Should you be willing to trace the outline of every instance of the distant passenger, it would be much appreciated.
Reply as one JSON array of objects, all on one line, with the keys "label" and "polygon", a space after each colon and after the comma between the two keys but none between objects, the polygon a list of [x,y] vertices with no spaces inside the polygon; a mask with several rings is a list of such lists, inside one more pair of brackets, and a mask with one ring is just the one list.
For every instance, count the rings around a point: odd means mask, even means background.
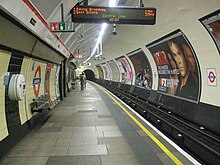
[{"label": "distant passenger", "polygon": [[79,77],[81,86],[81,90],[85,90],[83,89],[86,88],[86,76],[84,72],[82,72]]},{"label": "distant passenger", "polygon": [[179,70],[180,75],[179,79],[180,79],[178,86],[176,90],[176,94],[174,95],[178,96],[194,100],[197,100],[199,89],[199,85],[189,68],[187,60],[185,55],[181,46],[177,41],[176,39],[173,39],[168,41],[168,47],[170,48],[171,54],[174,60],[177,65],[177,67]]}]

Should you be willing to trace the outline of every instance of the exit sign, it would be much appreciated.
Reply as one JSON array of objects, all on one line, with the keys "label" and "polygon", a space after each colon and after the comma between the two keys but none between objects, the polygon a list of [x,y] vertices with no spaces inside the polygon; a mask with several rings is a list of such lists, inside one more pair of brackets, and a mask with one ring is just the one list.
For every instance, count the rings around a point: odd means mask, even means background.
[{"label": "exit sign", "polygon": [[82,54],[77,54],[76,53],[75,58],[82,58]]},{"label": "exit sign", "polygon": [[53,32],[75,32],[75,27],[73,22],[51,22],[50,25],[50,30]]}]

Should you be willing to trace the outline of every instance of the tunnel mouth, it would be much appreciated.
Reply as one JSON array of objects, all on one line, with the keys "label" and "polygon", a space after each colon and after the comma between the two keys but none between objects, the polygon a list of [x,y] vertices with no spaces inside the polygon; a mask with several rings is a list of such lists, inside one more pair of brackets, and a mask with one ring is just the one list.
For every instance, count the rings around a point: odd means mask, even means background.
[{"label": "tunnel mouth", "polygon": [[86,79],[92,81],[94,81],[95,77],[95,75],[93,71],[89,69],[87,69],[83,72],[86,74]]}]

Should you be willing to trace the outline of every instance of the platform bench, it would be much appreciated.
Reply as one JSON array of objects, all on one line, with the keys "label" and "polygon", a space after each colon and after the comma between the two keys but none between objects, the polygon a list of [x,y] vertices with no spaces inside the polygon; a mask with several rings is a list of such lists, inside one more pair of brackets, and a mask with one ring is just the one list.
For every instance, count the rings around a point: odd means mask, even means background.
[{"label": "platform bench", "polygon": [[38,96],[35,100],[34,98],[33,101],[30,105],[31,107],[31,111],[32,113],[37,112],[42,112],[44,110],[49,110],[50,108],[50,106],[48,98],[48,94],[46,94]]}]

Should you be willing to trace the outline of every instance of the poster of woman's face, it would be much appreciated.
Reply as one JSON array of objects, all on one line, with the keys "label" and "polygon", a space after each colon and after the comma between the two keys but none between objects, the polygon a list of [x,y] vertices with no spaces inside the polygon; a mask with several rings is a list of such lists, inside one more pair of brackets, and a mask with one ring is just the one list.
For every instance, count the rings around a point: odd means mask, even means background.
[{"label": "poster of woman's face", "polygon": [[163,39],[163,41],[158,41],[158,45],[156,42],[152,45],[147,45],[147,47],[151,53],[155,61],[157,68],[159,78],[158,87],[158,91],[173,96],[175,96],[195,101],[198,101],[199,94],[200,88],[200,83],[198,65],[194,52],[181,32],[179,32],[178,35],[170,36],[169,39]]},{"label": "poster of woman's face", "polygon": [[128,55],[128,56],[132,62],[133,65],[135,70],[135,76],[136,74],[135,81],[135,85],[141,87],[145,88],[149,90],[152,88],[152,73],[149,61],[148,61],[147,57],[143,51],[138,51],[135,53],[130,54],[132,55]]}]

